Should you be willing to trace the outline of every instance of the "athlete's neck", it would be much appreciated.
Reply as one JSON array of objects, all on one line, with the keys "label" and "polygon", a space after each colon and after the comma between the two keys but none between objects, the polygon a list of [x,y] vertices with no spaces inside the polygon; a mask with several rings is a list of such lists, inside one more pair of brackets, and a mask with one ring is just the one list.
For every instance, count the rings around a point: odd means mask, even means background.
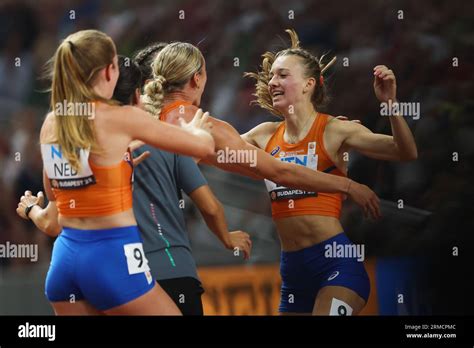
[{"label": "athlete's neck", "polygon": [[104,84],[99,83],[94,86],[93,85],[93,90],[96,95],[105,99],[111,99],[113,95],[113,90],[111,91],[109,86],[104,85]]},{"label": "athlete's neck", "polygon": [[291,110],[284,115],[285,119],[285,133],[289,141],[293,143],[300,141],[305,137],[315,118],[317,113],[314,107],[311,103],[306,103],[301,105],[295,105]]},{"label": "athlete's neck", "polygon": [[197,102],[196,97],[191,94],[193,93],[189,93],[185,90],[179,90],[181,91],[176,91],[168,93],[165,97],[164,99],[164,103],[165,105],[176,101],[183,101],[188,102],[196,106],[199,106]]}]

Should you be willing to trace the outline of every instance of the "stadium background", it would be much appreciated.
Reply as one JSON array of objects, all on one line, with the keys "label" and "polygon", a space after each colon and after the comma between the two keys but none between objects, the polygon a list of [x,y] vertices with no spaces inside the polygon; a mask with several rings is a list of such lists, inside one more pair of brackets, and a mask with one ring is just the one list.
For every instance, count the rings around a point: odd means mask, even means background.
[{"label": "stadium background", "polygon": [[[389,119],[380,116],[378,103],[373,92],[371,70],[377,64],[385,64],[394,70],[397,76],[399,101],[421,103],[421,117],[417,120],[406,118],[414,133],[419,152],[418,161],[408,163],[386,163],[351,154],[350,176],[374,189],[383,201],[384,218],[376,223],[361,219],[361,212],[349,202],[345,203],[343,225],[353,241],[366,245],[368,267],[372,283],[372,294],[364,314],[472,314],[474,308],[469,264],[472,260],[473,204],[472,188],[474,147],[473,92],[474,50],[474,9],[463,1],[279,1],[257,0],[219,1],[215,0],[163,1],[88,0],[78,1],[41,0],[37,1],[0,1],[0,243],[35,244],[39,245],[39,260],[35,263],[21,259],[0,259],[0,314],[52,314],[43,291],[53,241],[16,216],[15,209],[19,198],[26,188],[36,192],[42,189],[38,131],[48,107],[48,94],[39,92],[46,87],[38,78],[44,63],[52,55],[60,40],[70,33],[84,28],[97,28],[113,36],[120,54],[128,55],[154,41],[184,41],[199,45],[207,60],[208,82],[201,107],[244,132],[263,121],[272,120],[267,113],[248,103],[252,100],[253,84],[242,77],[243,71],[255,71],[265,50],[283,48],[288,41],[283,29],[296,28],[304,47],[315,53],[329,52],[338,56],[338,62],[326,78],[333,98],[326,111],[360,120],[375,132],[390,133]],[[206,291],[204,298],[206,314],[276,314],[279,297],[279,243],[270,216],[270,205],[263,183],[203,166],[203,171],[212,188],[225,205],[230,230],[241,229],[250,233],[254,244],[251,261],[244,262],[222,247],[205,226],[197,211],[187,199],[185,209],[193,250]],[[21,57],[21,67],[14,66],[16,57]],[[350,66],[342,66],[346,56]],[[453,153],[458,153],[458,161],[453,160]],[[397,205],[403,199],[403,210]]]}]

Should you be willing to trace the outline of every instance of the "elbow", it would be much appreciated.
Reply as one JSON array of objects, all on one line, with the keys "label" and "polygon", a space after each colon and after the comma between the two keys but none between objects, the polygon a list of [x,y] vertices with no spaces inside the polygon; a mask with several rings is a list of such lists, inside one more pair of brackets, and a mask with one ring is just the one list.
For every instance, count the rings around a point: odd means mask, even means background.
[{"label": "elbow", "polygon": [[214,195],[208,186],[204,186],[200,192],[202,192],[199,197],[194,195],[194,193],[191,194],[191,197],[196,204],[201,214],[205,218],[214,218],[224,212],[224,209],[221,203]]},{"label": "elbow", "polygon": [[223,208],[219,201],[215,201],[217,200],[213,200],[208,202],[207,202],[205,206],[201,207],[200,211],[203,216],[204,217],[208,218],[212,218],[217,216],[223,212]]},{"label": "elbow", "polygon": [[207,159],[211,159],[215,153],[214,149],[209,148],[207,145],[199,145],[201,146],[196,146],[193,150],[183,154],[194,158],[197,160]]},{"label": "elbow", "polygon": [[49,223],[45,226],[44,227],[43,232],[49,236],[52,237],[56,237],[60,234],[61,230],[61,228],[58,224],[50,223]]},{"label": "elbow", "polygon": [[202,142],[198,148],[196,148],[196,154],[195,156],[202,159],[208,158],[212,158],[215,154],[215,144],[212,138],[208,139],[210,141]]},{"label": "elbow", "polygon": [[410,153],[410,159],[408,159],[412,161],[417,159],[418,157],[418,152],[416,148],[415,148],[413,152],[412,153],[411,155]]},{"label": "elbow", "polygon": [[403,145],[405,146],[400,146],[394,142],[392,152],[391,150],[392,155],[391,157],[395,160],[405,162],[407,162],[415,160],[418,158],[418,153],[416,143],[408,144]]},{"label": "elbow", "polygon": [[213,140],[212,142],[205,147],[205,156],[204,154],[203,158],[213,157],[215,154],[215,144]]},{"label": "elbow", "polygon": [[400,155],[400,160],[404,162],[413,161],[417,159],[418,157],[418,152],[416,148],[413,149],[413,150],[406,153]]}]

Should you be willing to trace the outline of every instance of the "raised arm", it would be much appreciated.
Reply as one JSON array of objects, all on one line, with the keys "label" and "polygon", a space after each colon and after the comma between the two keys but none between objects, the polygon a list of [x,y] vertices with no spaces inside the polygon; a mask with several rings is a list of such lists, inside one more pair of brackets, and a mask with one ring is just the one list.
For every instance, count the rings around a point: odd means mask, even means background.
[{"label": "raised arm", "polygon": [[110,121],[114,126],[117,131],[127,134],[131,140],[140,140],[152,146],[171,152],[193,157],[202,158],[214,154],[214,141],[208,131],[210,126],[207,122],[207,116],[199,109],[189,123],[185,124],[180,127],[163,122],[159,122],[151,118],[149,114],[138,108],[130,106],[122,106],[119,115],[109,115]]},{"label": "raised arm", "polygon": [[[374,158],[381,159],[404,161],[413,160],[417,158],[417,147],[413,135],[404,118],[403,115],[389,116],[393,136],[389,136],[380,134],[374,134],[369,130],[361,125],[351,124],[346,124],[345,137],[344,141],[347,146],[367,155]],[[385,65],[377,65],[374,69],[374,89],[377,99],[383,103],[396,103],[396,93],[397,87],[396,82],[396,78],[392,70],[388,69]]]},{"label": "raised arm", "polygon": [[[418,156],[416,144],[413,135],[404,118],[402,115],[389,116],[393,136],[374,133],[360,124],[352,122],[343,122],[335,118],[329,122],[326,129],[332,140],[339,144],[341,149],[345,151],[350,150],[355,150],[369,157],[382,160],[401,161],[406,161],[415,160]],[[396,79],[393,71],[383,65],[379,65],[374,68],[374,89],[377,99],[382,103],[389,105],[396,103]]]},{"label": "raised arm", "polygon": [[340,138],[340,142],[342,147],[348,150],[355,150],[371,158],[380,160],[399,161],[409,161],[417,158],[417,150],[412,137],[410,130],[404,130],[403,124],[407,123],[403,120],[394,120],[391,116],[392,130],[397,129],[397,137],[381,134],[374,133],[363,125],[351,122],[346,122],[333,119],[329,122],[327,130],[332,136],[336,136]]}]

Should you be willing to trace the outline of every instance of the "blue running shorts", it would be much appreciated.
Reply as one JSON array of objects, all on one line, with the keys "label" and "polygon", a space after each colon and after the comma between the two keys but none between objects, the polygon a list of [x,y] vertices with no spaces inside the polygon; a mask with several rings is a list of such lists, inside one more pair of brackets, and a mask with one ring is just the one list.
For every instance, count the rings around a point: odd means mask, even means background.
[{"label": "blue running shorts", "polygon": [[128,226],[101,230],[83,230],[64,227],[54,244],[51,262],[46,281],[45,292],[49,302],[85,300],[97,309],[103,311],[125,304],[143,295],[153,288],[155,283],[151,274],[143,249],[141,237],[137,226]]},{"label": "blue running shorts", "polygon": [[[337,250],[353,244],[343,232],[331,238],[307,248],[293,252],[282,252],[280,270],[282,280],[280,308],[279,312],[312,313],[316,297],[320,289],[326,286],[341,286],[351,289],[367,302],[370,290],[369,278],[362,262],[358,261],[358,257],[342,257],[337,254]],[[328,249],[333,249],[336,245],[336,253],[327,254]]]}]

